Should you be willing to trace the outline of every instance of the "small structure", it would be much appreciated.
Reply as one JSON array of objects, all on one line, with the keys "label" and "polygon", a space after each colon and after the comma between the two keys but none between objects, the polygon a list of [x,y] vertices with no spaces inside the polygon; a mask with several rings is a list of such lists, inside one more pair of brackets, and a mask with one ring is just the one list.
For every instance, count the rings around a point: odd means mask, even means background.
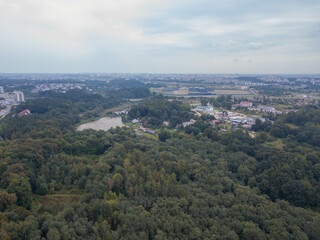
[{"label": "small structure", "polygon": [[217,125],[218,121],[219,120],[213,120],[209,122],[211,123],[209,124],[213,125]]},{"label": "small structure", "polygon": [[240,104],[234,104],[232,105],[232,109],[234,109],[242,107],[247,108],[251,108],[253,105],[253,103],[248,101],[241,101]]},{"label": "small structure", "polygon": [[243,122],[245,120],[243,118],[237,117],[231,117],[229,118],[232,123],[239,124]]},{"label": "small structure", "polygon": [[231,131],[234,132],[237,130],[237,125],[236,124],[232,124],[231,127]]},{"label": "small structure", "polygon": [[168,126],[169,126],[169,122],[165,121],[163,121],[163,125]]},{"label": "small structure", "polygon": [[194,124],[194,123],[197,121],[193,119],[189,120],[191,121],[185,122],[182,123],[183,127],[189,126]]},{"label": "small structure", "polygon": [[251,129],[252,125],[247,124],[243,124],[242,126],[243,128],[248,130]]},{"label": "small structure", "polygon": [[213,111],[213,107],[209,106],[198,106],[197,105],[196,110],[208,113],[212,113]]},{"label": "small structure", "polygon": [[259,110],[263,112],[267,112],[274,113],[276,112],[276,109],[273,107],[261,105],[260,105],[256,108]]},{"label": "small structure", "polygon": [[125,110],[119,111],[115,111],[114,114],[119,115],[123,115],[121,114],[127,115],[128,114],[128,110],[126,108]]},{"label": "small structure", "polygon": [[232,107],[233,110],[238,108],[243,106],[240,104],[233,104]]},{"label": "small structure", "polygon": [[245,107],[250,108],[253,106],[253,103],[248,101],[241,101],[240,103],[241,107]]},{"label": "small structure", "polygon": [[145,133],[152,134],[150,135],[155,135],[158,133],[148,128],[141,127],[138,129]]},{"label": "small structure", "polygon": [[140,120],[138,119],[134,119],[130,122],[133,124],[137,124],[140,123]]},{"label": "small structure", "polygon": [[255,122],[256,118],[254,117],[248,117],[250,116],[246,117],[245,122],[246,124],[251,125],[255,124]]}]

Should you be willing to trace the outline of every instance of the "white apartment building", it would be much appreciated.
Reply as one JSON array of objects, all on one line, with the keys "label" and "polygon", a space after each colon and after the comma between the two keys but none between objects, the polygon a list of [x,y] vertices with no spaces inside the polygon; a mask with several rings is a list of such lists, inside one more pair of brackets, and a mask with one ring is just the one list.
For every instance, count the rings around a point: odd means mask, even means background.
[{"label": "white apartment building", "polygon": [[24,97],[24,93],[20,91],[14,91],[15,96],[15,100],[18,102],[24,102],[25,101]]}]

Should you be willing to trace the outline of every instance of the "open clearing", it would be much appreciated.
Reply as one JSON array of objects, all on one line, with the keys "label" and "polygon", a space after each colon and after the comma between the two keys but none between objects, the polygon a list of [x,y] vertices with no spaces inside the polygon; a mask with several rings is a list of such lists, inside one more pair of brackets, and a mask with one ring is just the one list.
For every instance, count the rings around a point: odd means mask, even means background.
[{"label": "open clearing", "polygon": [[107,131],[111,128],[114,128],[118,126],[121,127],[125,125],[122,122],[122,118],[120,117],[110,118],[112,117],[105,117],[94,121],[87,123],[81,125],[77,127],[77,131],[81,131],[87,129],[102,130]]}]

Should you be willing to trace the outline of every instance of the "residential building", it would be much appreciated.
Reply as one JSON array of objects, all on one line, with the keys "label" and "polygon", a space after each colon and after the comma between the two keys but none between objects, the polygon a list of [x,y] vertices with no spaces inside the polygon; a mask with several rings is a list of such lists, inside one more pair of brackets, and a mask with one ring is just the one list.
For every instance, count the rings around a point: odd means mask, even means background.
[{"label": "residential building", "polygon": [[214,120],[210,121],[211,126],[212,125],[216,125],[218,122],[217,121],[219,120]]},{"label": "residential building", "polygon": [[232,107],[233,110],[237,108],[242,107],[242,105],[240,104],[233,104]]},{"label": "residential building", "polygon": [[163,125],[168,126],[169,126],[169,122],[165,121],[163,121]]},{"label": "residential building", "polygon": [[198,106],[197,105],[196,110],[208,113],[213,113],[214,109],[213,111],[213,107],[209,106]]},{"label": "residential building", "polygon": [[156,135],[158,133],[148,128],[141,127],[138,129],[144,132],[152,135]]},{"label": "residential building", "polygon": [[185,122],[182,123],[183,127],[189,126],[194,124],[194,123],[197,121],[193,119],[189,120],[191,121]]},{"label": "residential building", "polygon": [[259,110],[263,112],[276,112],[276,109],[273,107],[261,105],[260,105],[256,108]]},{"label": "residential building", "polygon": [[140,123],[140,120],[138,119],[134,119],[130,122],[132,122],[132,124],[136,124]]},{"label": "residential building", "polygon": [[16,102],[24,102],[25,101],[23,92],[19,91],[14,91],[15,97]]},{"label": "residential building", "polygon": [[248,101],[241,101],[240,103],[241,107],[252,107],[253,105],[253,103]]},{"label": "residential building", "polygon": [[18,114],[19,117],[26,116],[27,115],[31,115],[31,113],[29,109],[26,109],[24,110],[19,113]]}]

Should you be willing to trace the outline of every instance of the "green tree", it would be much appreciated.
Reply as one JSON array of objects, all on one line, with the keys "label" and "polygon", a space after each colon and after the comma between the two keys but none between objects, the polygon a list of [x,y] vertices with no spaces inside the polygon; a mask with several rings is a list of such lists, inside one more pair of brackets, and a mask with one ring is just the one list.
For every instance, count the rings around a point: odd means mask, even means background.
[{"label": "green tree", "polygon": [[11,193],[15,193],[17,197],[17,204],[24,207],[28,209],[30,209],[32,204],[32,193],[30,184],[27,178],[26,178],[22,176],[14,176],[11,180],[7,189],[8,192]]},{"label": "green tree", "polygon": [[15,194],[10,194],[5,191],[0,190],[0,211],[4,211],[5,209],[11,205],[15,204],[17,200],[17,198]]},{"label": "green tree", "polygon": [[165,130],[161,130],[161,131],[158,135],[159,140],[163,142],[167,141],[166,140],[171,138],[171,133],[169,131]]}]

